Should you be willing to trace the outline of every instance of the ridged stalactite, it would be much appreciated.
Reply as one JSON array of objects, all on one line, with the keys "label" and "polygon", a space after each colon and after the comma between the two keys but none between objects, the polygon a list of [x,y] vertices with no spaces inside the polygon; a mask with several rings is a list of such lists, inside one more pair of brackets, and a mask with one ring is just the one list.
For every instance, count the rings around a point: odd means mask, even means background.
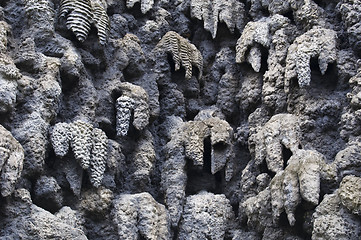
[{"label": "ridged stalactite", "polygon": [[195,45],[191,43],[186,39],[181,36],[177,33],[173,31],[169,31],[164,35],[155,48],[155,51],[164,51],[171,54],[173,58],[175,65],[175,71],[179,70],[181,66],[186,70],[185,77],[186,79],[190,79],[192,76],[192,67],[193,65],[197,67],[199,72],[198,76],[199,80],[202,76],[203,68],[203,58],[201,52],[197,49]]},{"label": "ridged stalactite", "polygon": [[68,29],[72,31],[80,42],[84,42],[88,35],[93,23],[95,25],[98,31],[98,36],[100,44],[105,44],[107,40],[107,36],[110,28],[109,24],[109,18],[106,12],[107,8],[107,4],[106,1],[100,0],[62,0],[60,4],[61,5],[59,15],[59,17],[66,19],[66,25]]}]

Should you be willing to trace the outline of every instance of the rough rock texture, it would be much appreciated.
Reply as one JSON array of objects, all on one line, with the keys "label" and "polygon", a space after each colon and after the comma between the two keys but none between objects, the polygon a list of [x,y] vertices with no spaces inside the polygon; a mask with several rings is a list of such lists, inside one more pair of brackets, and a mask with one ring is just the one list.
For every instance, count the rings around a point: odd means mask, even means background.
[{"label": "rough rock texture", "polygon": [[[236,62],[239,63],[243,62],[246,59],[251,64],[253,69],[257,72],[259,72],[261,67],[261,51],[257,44],[269,49],[271,38],[269,32],[269,24],[262,20],[258,22],[249,22],[245,27],[242,33],[242,36],[238,39],[236,47]],[[251,45],[257,45],[252,47],[249,51],[248,56],[245,56],[248,49]]]},{"label": "rough rock texture", "polygon": [[361,120],[361,3],[357,0],[159,0],[4,0],[0,2],[0,126],[0,239],[260,239],[269,240],[292,239],[358,239],[360,234]]},{"label": "rough rock texture", "polygon": [[4,219],[2,214],[2,224],[1,235],[9,239],[82,239],[87,239],[87,238],[82,230],[72,225],[58,217],[32,203],[30,193],[25,189],[17,189],[11,202],[3,209],[6,219]]},{"label": "rough rock texture", "polygon": [[125,136],[128,132],[129,127],[130,123],[130,119],[133,118],[133,126],[138,130],[143,130],[148,124],[150,115],[148,95],[146,91],[141,87],[128,83],[122,83],[120,87],[122,92],[122,96],[117,99],[116,104],[117,113],[116,120],[116,130],[118,136]]},{"label": "rough rock texture", "polygon": [[135,3],[140,2],[141,4],[141,11],[144,15],[145,14],[151,9],[152,9],[154,2],[154,0],[127,0],[126,3],[127,8],[131,8],[133,7]]},{"label": "rough rock texture", "polygon": [[361,3],[359,1],[353,0],[343,0],[338,3],[337,8],[338,6],[338,11],[340,12],[345,25],[347,30],[347,34],[349,35],[349,40],[350,44],[355,50],[360,51],[361,44],[360,39],[361,41],[360,34],[361,28],[359,12],[361,7]]},{"label": "rough rock texture", "polygon": [[227,198],[223,195],[216,195],[212,193],[204,192],[200,192],[199,194],[187,197],[184,208],[183,218],[180,225],[179,239],[225,239],[226,233],[234,218],[232,208]]},{"label": "rough rock texture", "polygon": [[1,172],[0,179],[0,185],[1,195],[4,197],[11,195],[15,188],[16,183],[20,177],[23,169],[24,154],[24,150],[20,144],[12,135],[7,129],[0,125],[0,174]]},{"label": "rough rock texture", "polygon": [[55,178],[51,177],[43,176],[38,179],[34,188],[34,202],[39,206],[49,211],[53,212],[59,209],[63,206],[63,198],[61,190],[61,188],[57,182]]},{"label": "rough rock texture", "polygon": [[[273,226],[279,222],[281,214],[285,212],[290,225],[294,226],[296,221],[295,214],[297,207],[304,201],[313,206],[318,206],[321,186],[321,179],[327,179],[330,175],[335,174],[330,166],[326,165],[324,156],[316,151],[304,150],[297,150],[295,154],[291,156],[285,169],[278,172],[269,183],[268,187],[262,191],[256,196],[248,198],[242,205],[245,209],[245,213],[250,224],[257,225],[262,228]],[[257,181],[262,183],[262,174],[257,176]]]},{"label": "rough rock texture", "polygon": [[[200,180],[205,182],[209,176],[210,185],[217,172],[223,171],[223,177],[228,182],[232,177],[232,168],[231,168],[233,153],[231,146],[232,138],[232,130],[227,122],[216,117],[204,115],[201,113],[195,117],[196,121],[191,121],[184,123],[180,122],[178,127],[171,133],[171,139],[167,144],[166,149],[167,153],[166,157],[167,161],[164,163],[162,173],[162,187],[165,191],[165,199],[170,213],[172,226],[177,226],[182,213],[184,198],[186,192],[187,176],[185,172],[186,168],[190,169],[194,167],[194,174],[199,174]],[[209,185],[207,190],[215,190],[216,186]],[[191,191],[197,191],[196,188]],[[192,185],[197,183],[191,183]]]},{"label": "rough rock texture", "polygon": [[284,210],[287,215],[288,221],[292,227],[295,223],[295,212],[297,207],[301,202],[302,199],[315,206],[318,205],[320,192],[320,183],[322,174],[324,170],[325,160],[323,155],[315,151],[305,150],[298,150],[295,154],[291,156],[284,171],[278,172],[274,178],[270,182],[271,197],[272,213],[274,221],[278,220],[284,208]]},{"label": "rough rock texture", "polygon": [[348,210],[354,214],[361,215],[361,201],[360,196],[361,190],[361,186],[360,184],[361,178],[353,176],[354,175],[348,175],[342,179],[338,192],[342,205],[346,207]]},{"label": "rough rock texture", "polygon": [[107,6],[106,1],[96,0],[82,0],[78,1],[72,0],[62,0],[60,4],[60,10],[59,17],[66,18],[66,24],[67,28],[71,30],[76,36],[78,40],[82,42],[86,39],[91,27],[92,22],[95,25],[98,31],[99,42],[104,45],[106,42],[109,29],[109,18],[106,12]]},{"label": "rough rock texture", "polygon": [[204,21],[204,29],[209,31],[211,33],[213,40],[217,34],[218,22],[224,22],[227,26],[229,30],[233,33],[236,28],[240,31],[242,30],[244,23],[244,11],[245,5],[242,3],[235,0],[227,1],[215,0],[217,1],[205,0],[207,1],[199,0],[191,0],[191,16],[198,19]]},{"label": "rough rock texture", "polygon": [[72,123],[59,123],[54,126],[51,132],[50,137],[54,151],[57,156],[64,157],[68,152],[70,144],[75,157],[79,162],[81,166],[84,170],[89,170],[91,184],[96,187],[100,186],[106,166],[106,160],[108,153],[108,140],[106,134],[101,129],[93,128],[89,123],[78,120]]},{"label": "rough rock texture", "polygon": [[181,66],[186,69],[185,78],[190,79],[192,75],[192,65],[197,66],[199,73],[198,78],[202,78],[203,64],[203,59],[202,55],[195,45],[191,44],[188,40],[184,38],[177,33],[173,31],[168,31],[162,38],[160,42],[156,45],[155,51],[164,51],[171,54],[173,58],[175,65],[175,71],[179,70]]},{"label": "rough rock texture", "polygon": [[284,169],[285,161],[287,161],[282,154],[282,151],[291,151],[293,155],[300,147],[300,139],[301,131],[299,125],[299,121],[298,117],[290,114],[279,114],[272,117],[260,130],[249,139],[250,145],[255,145],[251,152],[254,156],[256,164],[261,164],[265,160],[267,164],[268,169],[276,173]]},{"label": "rough rock texture", "polygon": [[[312,239],[356,239],[360,236],[361,232],[359,216],[355,215],[345,207],[342,203],[343,194],[341,188],[332,194],[325,195],[324,199],[316,209],[315,213],[313,215],[313,226]],[[346,184],[351,179],[347,177],[343,183]]]},{"label": "rough rock texture", "polygon": [[116,224],[118,231],[118,237],[121,239],[137,239],[140,237],[151,240],[162,239],[170,239],[170,227],[168,214],[164,205],[157,203],[149,193],[140,193],[138,194],[123,194],[118,196],[114,201],[114,208],[112,214],[114,223]]},{"label": "rough rock texture", "polygon": [[98,188],[97,190],[93,191],[94,190],[89,190],[83,193],[81,202],[80,203],[80,208],[84,210],[88,215],[89,213],[98,217],[103,217],[109,214],[110,206],[112,202],[114,195],[112,191],[108,189],[102,188]]},{"label": "rough rock texture", "polygon": [[358,142],[359,136],[361,130],[358,123],[360,122],[361,118],[361,110],[360,112],[361,104],[360,100],[361,90],[361,70],[360,61],[358,64],[357,73],[349,79],[349,83],[352,88],[352,91],[347,93],[347,97],[350,102],[350,106],[343,113],[341,117],[342,129],[340,133],[343,138],[347,139],[351,142],[356,141],[354,142]]},{"label": "rough rock texture", "polygon": [[304,34],[296,38],[289,48],[286,61],[285,82],[285,91],[289,93],[289,81],[293,78],[297,78],[299,86],[302,87],[310,85],[311,79],[311,71],[310,64],[311,58],[317,58],[321,75],[325,74],[329,64],[336,61],[337,57],[336,40],[336,32],[332,30],[326,29],[319,27],[315,27]]}]

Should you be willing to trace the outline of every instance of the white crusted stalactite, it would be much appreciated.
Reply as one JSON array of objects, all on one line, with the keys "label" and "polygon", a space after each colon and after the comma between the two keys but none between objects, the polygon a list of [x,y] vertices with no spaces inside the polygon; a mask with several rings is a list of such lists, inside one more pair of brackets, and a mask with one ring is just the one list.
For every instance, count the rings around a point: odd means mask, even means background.
[{"label": "white crusted stalactite", "polygon": [[138,229],[140,234],[148,239],[161,240],[166,240],[170,238],[169,229],[170,227],[168,214],[166,208],[161,204],[157,203],[149,193],[142,193],[138,195],[137,199],[138,205]]},{"label": "white crusted stalactite", "polygon": [[7,51],[8,39],[8,33],[10,30],[10,28],[8,24],[4,21],[0,21],[0,53],[5,53]]},{"label": "white crusted stalactite", "polygon": [[96,0],[91,0],[91,5],[93,13],[93,21],[98,31],[98,36],[100,44],[104,45],[107,41],[107,37],[109,33],[110,29],[110,22],[109,18],[107,14],[107,5],[106,1]]},{"label": "white crusted stalactite", "polygon": [[288,93],[291,79],[293,78],[297,78],[299,86],[302,87],[309,86],[311,81],[311,71],[310,62],[311,58],[318,57],[318,61],[321,74],[325,74],[329,64],[335,62],[337,58],[337,50],[336,45],[337,33],[333,30],[327,29],[320,27],[314,27],[302,35],[297,37],[289,48],[288,51],[286,60],[285,83],[285,92]]},{"label": "white crusted stalactite", "polygon": [[321,154],[315,151],[305,151],[299,150],[297,155],[301,153],[302,163],[300,166],[298,177],[299,177],[300,189],[300,193],[303,199],[311,203],[315,206],[319,203],[320,188],[321,182],[321,171],[323,166],[326,165],[326,161],[325,157]]},{"label": "white crusted stalactite", "polygon": [[292,155],[288,161],[288,165],[284,171],[279,171],[273,178],[270,183],[272,212],[273,220],[274,224],[277,224],[281,213],[285,211],[291,226],[295,225],[296,218],[295,220],[296,209],[303,199],[314,206],[318,205],[320,193],[320,186],[322,175],[321,173],[323,169],[327,170],[326,161],[324,156],[316,151],[310,150],[303,150],[299,149]]},{"label": "white crusted stalactite", "polygon": [[260,131],[253,136],[251,136],[254,141],[255,139],[255,157],[257,164],[261,164],[265,159],[267,164],[268,169],[276,173],[284,169],[284,160],[282,156],[282,151],[284,147],[289,150],[293,153],[295,153],[300,145],[300,134],[301,132],[299,124],[299,120],[297,116],[290,114],[277,114],[272,117],[260,130]]},{"label": "white crusted stalactite", "polygon": [[296,159],[292,159],[292,156],[289,161],[288,167],[285,169],[284,174],[283,185],[284,201],[284,205],[285,211],[287,215],[288,220],[291,226],[294,226],[296,220],[295,217],[295,213],[297,206],[301,203],[300,188],[298,178],[298,173],[300,162]]},{"label": "white crusted stalactite", "polygon": [[64,157],[68,152],[69,151],[70,137],[71,126],[69,124],[65,123],[58,123],[56,124],[55,124],[50,133],[50,140],[55,153],[57,156]]},{"label": "white crusted stalactite", "polygon": [[59,17],[66,17],[66,27],[74,33],[79,41],[83,42],[87,38],[89,31],[91,27],[92,17],[92,11],[91,7],[90,0],[81,0],[77,1],[73,0],[62,0],[60,4],[60,10]]},{"label": "white crusted stalactite", "polygon": [[116,118],[116,128],[117,136],[126,136],[128,132],[129,129],[132,110],[134,107],[134,100],[131,98],[126,96],[122,96],[117,99],[116,104],[116,111],[117,109]]},{"label": "white crusted stalactite", "polygon": [[218,15],[219,19],[220,22],[224,22],[227,26],[231,33],[234,33],[235,29],[238,29],[240,32],[244,26],[244,11],[245,7],[243,3],[238,1],[226,1],[220,0],[221,6],[220,5],[220,10]]},{"label": "white crusted stalactite", "polygon": [[91,151],[93,142],[92,141],[92,135],[93,127],[89,124],[79,120],[72,123],[70,129],[71,129],[70,133],[70,144],[72,148],[75,157],[79,162],[81,166],[83,169],[87,169],[90,165],[91,157]]},{"label": "white crusted stalactite", "polygon": [[106,11],[107,7],[106,1],[90,0],[61,0],[59,18],[66,18],[66,25],[68,29],[72,31],[80,42],[84,42],[88,35],[91,28],[92,24],[94,24],[98,31],[98,35],[99,41],[102,45],[105,44],[110,27],[110,23],[109,18]]},{"label": "white crusted stalactite", "polygon": [[[343,183],[341,182],[340,188],[331,194],[326,194],[323,199],[321,203],[317,206],[314,213],[312,217],[313,225],[312,238],[313,240],[336,239],[359,239],[361,232],[360,220],[360,216],[354,214],[345,207],[342,202],[342,198],[340,195],[342,191],[343,186],[342,186],[345,182],[351,180],[349,179],[348,179]],[[360,186],[353,186],[357,182],[353,182],[350,187],[352,188],[347,190],[348,193],[355,193],[353,190],[357,189]],[[360,191],[356,195],[360,196]],[[350,177],[355,177],[353,176],[347,176]]]},{"label": "white crusted stalactite", "polygon": [[240,32],[244,22],[244,4],[235,0],[230,0],[226,1],[220,0],[191,0],[190,7],[191,5],[191,17],[196,18],[201,21],[203,20],[204,24],[204,29],[210,32],[213,39],[215,38],[217,34],[218,22],[224,22],[227,26],[231,33],[233,33],[236,27]]},{"label": "white crusted stalactite", "polygon": [[179,240],[198,239],[209,239],[213,240],[224,239],[230,224],[234,219],[232,208],[228,199],[222,194],[215,194],[202,191],[198,194],[187,197],[184,209],[184,211],[180,226]]},{"label": "white crusted stalactite", "polygon": [[90,173],[90,180],[94,187],[99,187],[102,181],[104,173],[106,168],[106,164],[108,152],[108,139],[106,135],[101,129],[95,128],[93,129],[92,135],[93,143],[91,156],[91,160],[89,169]]},{"label": "white crusted stalactite", "polygon": [[148,188],[151,183],[151,174],[154,169],[154,165],[156,160],[156,155],[154,147],[154,140],[152,134],[148,130],[144,130],[144,137],[141,138],[137,145],[134,149],[134,154],[132,157],[132,165],[134,168],[134,172],[132,172],[132,177],[138,189],[144,189],[144,191]]},{"label": "white crusted stalactite", "polygon": [[338,190],[338,194],[340,198],[342,205],[346,207],[349,211],[356,215],[361,216],[361,178],[353,175],[349,175],[345,177],[341,180],[340,187]]},{"label": "white crusted stalactite", "polygon": [[[23,0],[25,3],[25,11],[28,18],[29,25],[32,27],[47,30],[54,31],[54,17],[55,13],[53,9],[50,4],[50,0]],[[44,27],[48,28],[49,29],[44,29]]]},{"label": "white crusted stalactite", "polygon": [[[269,23],[263,20],[256,22],[249,22],[244,29],[241,36],[237,41],[236,48],[236,63],[240,63],[244,62],[247,58],[246,54],[249,47],[254,48],[255,45],[258,44],[264,47],[269,48],[271,44],[271,40],[270,29]],[[250,50],[253,51],[251,57],[248,58],[253,61],[249,61],[252,65],[258,65],[254,63],[258,62],[259,57],[259,53],[255,50]],[[258,61],[254,61],[254,59]]]},{"label": "white crusted stalactite", "polygon": [[116,124],[117,134],[119,136],[125,136],[128,131],[132,113],[133,115],[133,119],[132,126],[139,131],[143,130],[149,123],[150,114],[149,101],[149,97],[146,91],[142,87],[126,82],[121,83],[122,96],[117,99],[116,104],[117,115],[116,120],[117,120]]},{"label": "white crusted stalactite", "polygon": [[284,198],[283,187],[284,171],[280,171],[275,175],[271,181],[270,185],[271,203],[272,208],[273,224],[277,224],[281,215],[281,214],[284,210]]},{"label": "white crusted stalactite", "polygon": [[4,21],[0,21],[0,114],[11,112],[15,107],[16,102],[18,94],[18,85],[17,80],[21,79],[22,75],[19,70],[14,63],[13,59],[7,54],[8,42],[8,37],[11,36],[11,29],[9,24]]}]

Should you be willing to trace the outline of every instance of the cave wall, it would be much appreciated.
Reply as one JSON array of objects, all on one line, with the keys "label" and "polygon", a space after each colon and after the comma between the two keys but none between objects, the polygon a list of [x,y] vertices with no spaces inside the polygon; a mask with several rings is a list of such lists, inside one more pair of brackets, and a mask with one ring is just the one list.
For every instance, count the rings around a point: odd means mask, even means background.
[{"label": "cave wall", "polygon": [[361,60],[361,2],[357,0],[227,0],[1,0],[0,5],[0,223],[0,237],[6,239],[296,239],[358,239],[361,234]]}]

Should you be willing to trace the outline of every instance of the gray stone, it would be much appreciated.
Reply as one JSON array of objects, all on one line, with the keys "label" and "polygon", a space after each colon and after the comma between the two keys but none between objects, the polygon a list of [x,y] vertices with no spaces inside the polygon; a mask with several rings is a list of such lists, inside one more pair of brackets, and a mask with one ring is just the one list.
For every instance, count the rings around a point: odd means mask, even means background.
[{"label": "gray stone", "polygon": [[234,218],[232,208],[227,198],[223,195],[215,195],[211,193],[201,192],[199,194],[187,197],[184,208],[183,217],[180,226],[179,240],[190,239],[203,239],[201,240],[210,239],[224,239],[229,226],[231,222]]},{"label": "gray stone", "polygon": [[137,239],[140,237],[151,240],[161,239],[163,240],[170,239],[170,226],[168,213],[165,207],[161,204],[157,203],[149,193],[140,193],[138,194],[124,194],[120,195],[115,199],[113,213],[112,211],[113,220],[117,227],[118,231],[118,237],[121,239]]}]

